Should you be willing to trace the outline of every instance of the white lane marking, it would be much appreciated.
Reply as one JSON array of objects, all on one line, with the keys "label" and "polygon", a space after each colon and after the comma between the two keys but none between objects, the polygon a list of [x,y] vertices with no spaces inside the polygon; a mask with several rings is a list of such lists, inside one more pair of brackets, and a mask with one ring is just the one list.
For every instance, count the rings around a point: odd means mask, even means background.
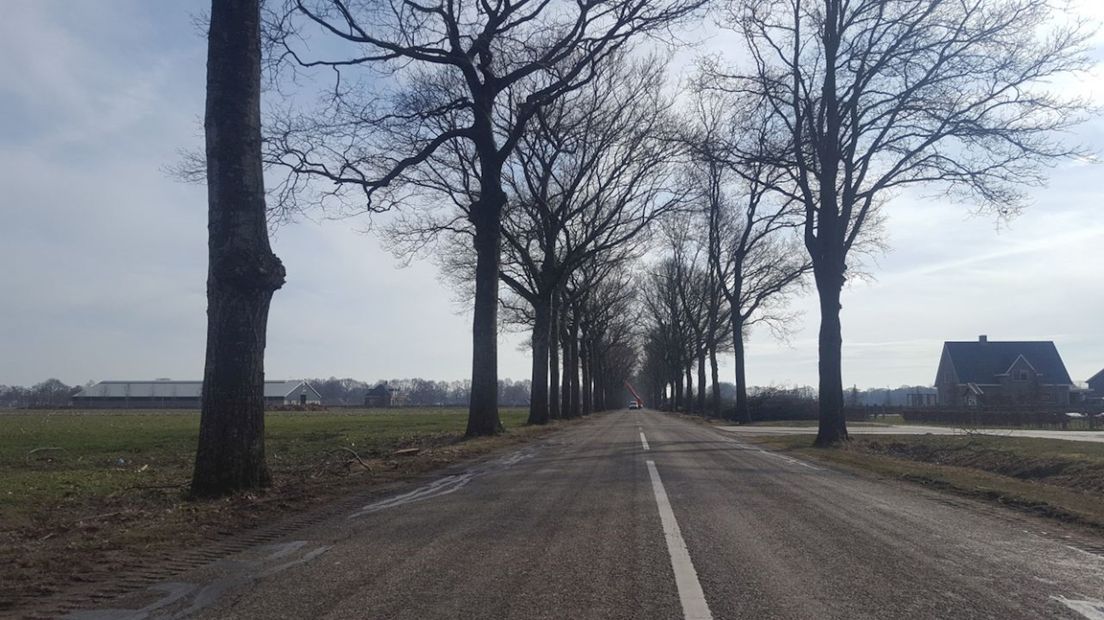
[{"label": "white lane marking", "polygon": [[726,438],[725,442],[737,445],[744,449],[758,452],[765,455],[775,457],[795,465],[799,465],[817,471],[824,471],[825,469],[788,456],[758,448],[752,447],[747,444],[735,439],[730,438]]},{"label": "white lane marking", "polygon": [[685,620],[712,620],[712,616],[687,548],[655,464],[653,460],[646,460],[655,496],[668,549]]},{"label": "white lane marking", "polygon": [[1096,600],[1079,600],[1069,599],[1059,596],[1051,597],[1056,600],[1071,610],[1090,620],[1104,620],[1104,602]]},{"label": "white lane marking", "polygon": [[760,449],[758,451],[763,454],[781,459],[792,464],[799,465],[814,470],[823,471],[823,468],[817,467],[800,460],[784,455]]},{"label": "white lane marking", "polygon": [[644,451],[650,450],[649,444],[643,431],[639,433],[642,446]]}]

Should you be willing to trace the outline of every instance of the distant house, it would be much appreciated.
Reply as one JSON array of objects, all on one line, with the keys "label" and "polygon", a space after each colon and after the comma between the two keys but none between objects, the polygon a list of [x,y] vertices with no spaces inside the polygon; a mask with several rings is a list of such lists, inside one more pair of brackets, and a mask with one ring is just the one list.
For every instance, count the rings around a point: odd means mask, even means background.
[{"label": "distant house", "polygon": [[1014,341],[1004,342],[990,341],[983,334],[977,341],[945,342],[936,378],[940,406],[963,407],[1000,406],[1049,406],[1069,405],[1073,383],[1053,341]]},{"label": "distant house", "polygon": [[[88,408],[185,408],[198,409],[201,405],[202,381],[173,381],[166,378],[152,381],[103,381],[83,389],[73,397],[73,406]],[[305,381],[287,380],[283,381],[265,381],[264,394],[266,406],[321,404],[321,397],[315,388]]]},{"label": "distant house", "polygon": [[393,391],[386,382],[382,382],[367,392],[364,399],[364,406],[368,408],[387,408],[392,406],[392,397]]},{"label": "distant house", "polygon": [[1104,397],[1104,368],[1087,380],[1088,387],[1093,393],[1094,397]]}]

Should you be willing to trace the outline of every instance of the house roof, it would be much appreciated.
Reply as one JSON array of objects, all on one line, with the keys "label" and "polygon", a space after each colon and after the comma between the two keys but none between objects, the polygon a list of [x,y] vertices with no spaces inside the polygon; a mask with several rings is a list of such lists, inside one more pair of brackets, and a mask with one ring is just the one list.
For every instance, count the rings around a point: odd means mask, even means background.
[{"label": "house roof", "polygon": [[1021,355],[1041,375],[1043,384],[1069,385],[1073,383],[1053,341],[966,341],[962,342],[948,341],[943,344],[957,374],[959,383],[991,384],[996,382],[996,376],[1007,373]]},{"label": "house roof", "polygon": [[1104,369],[1102,369],[1094,375],[1088,379],[1087,378],[1087,382],[1094,382],[1099,379],[1104,378]]},{"label": "house roof", "polygon": [[[202,390],[202,381],[182,381],[159,380],[155,381],[102,381],[92,386],[83,388],[74,398],[199,398]],[[318,392],[310,384],[300,380],[275,380],[264,382],[264,398],[285,398],[303,386],[318,396]]]},{"label": "house roof", "polygon": [[366,393],[366,395],[381,396],[385,396],[391,392],[391,390],[386,383],[381,383],[376,386],[370,389]]}]

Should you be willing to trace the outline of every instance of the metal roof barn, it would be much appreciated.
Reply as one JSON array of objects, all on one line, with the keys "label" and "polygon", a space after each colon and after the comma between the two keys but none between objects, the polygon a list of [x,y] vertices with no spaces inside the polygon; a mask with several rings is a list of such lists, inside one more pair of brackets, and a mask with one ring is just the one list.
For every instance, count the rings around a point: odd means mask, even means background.
[{"label": "metal roof barn", "polygon": [[[73,404],[80,407],[101,408],[145,408],[154,407],[199,408],[203,381],[175,381],[166,379],[150,381],[103,381],[83,389],[73,397]],[[264,395],[267,406],[321,404],[320,394],[309,383],[299,380],[274,380],[265,382]]]}]

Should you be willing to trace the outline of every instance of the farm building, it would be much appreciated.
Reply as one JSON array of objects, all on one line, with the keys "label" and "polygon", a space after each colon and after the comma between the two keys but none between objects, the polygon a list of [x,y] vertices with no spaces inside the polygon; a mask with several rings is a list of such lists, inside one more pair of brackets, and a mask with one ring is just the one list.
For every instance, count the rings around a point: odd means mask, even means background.
[{"label": "farm building", "polygon": [[936,378],[940,406],[953,407],[1030,406],[1050,406],[1069,405],[1073,383],[1053,341],[990,341],[983,334],[977,341],[945,342]]},{"label": "farm building", "polygon": [[[199,409],[201,400],[202,381],[178,381],[161,379],[152,381],[103,381],[84,389],[73,397],[73,405],[77,407],[96,408],[184,408]],[[279,381],[266,381],[264,390],[266,406],[321,404],[320,394],[308,382],[293,380]]]},{"label": "farm building", "polygon": [[382,382],[366,392],[364,403],[365,407],[370,408],[387,408],[392,406],[393,394],[394,390],[390,388],[386,382]]}]

